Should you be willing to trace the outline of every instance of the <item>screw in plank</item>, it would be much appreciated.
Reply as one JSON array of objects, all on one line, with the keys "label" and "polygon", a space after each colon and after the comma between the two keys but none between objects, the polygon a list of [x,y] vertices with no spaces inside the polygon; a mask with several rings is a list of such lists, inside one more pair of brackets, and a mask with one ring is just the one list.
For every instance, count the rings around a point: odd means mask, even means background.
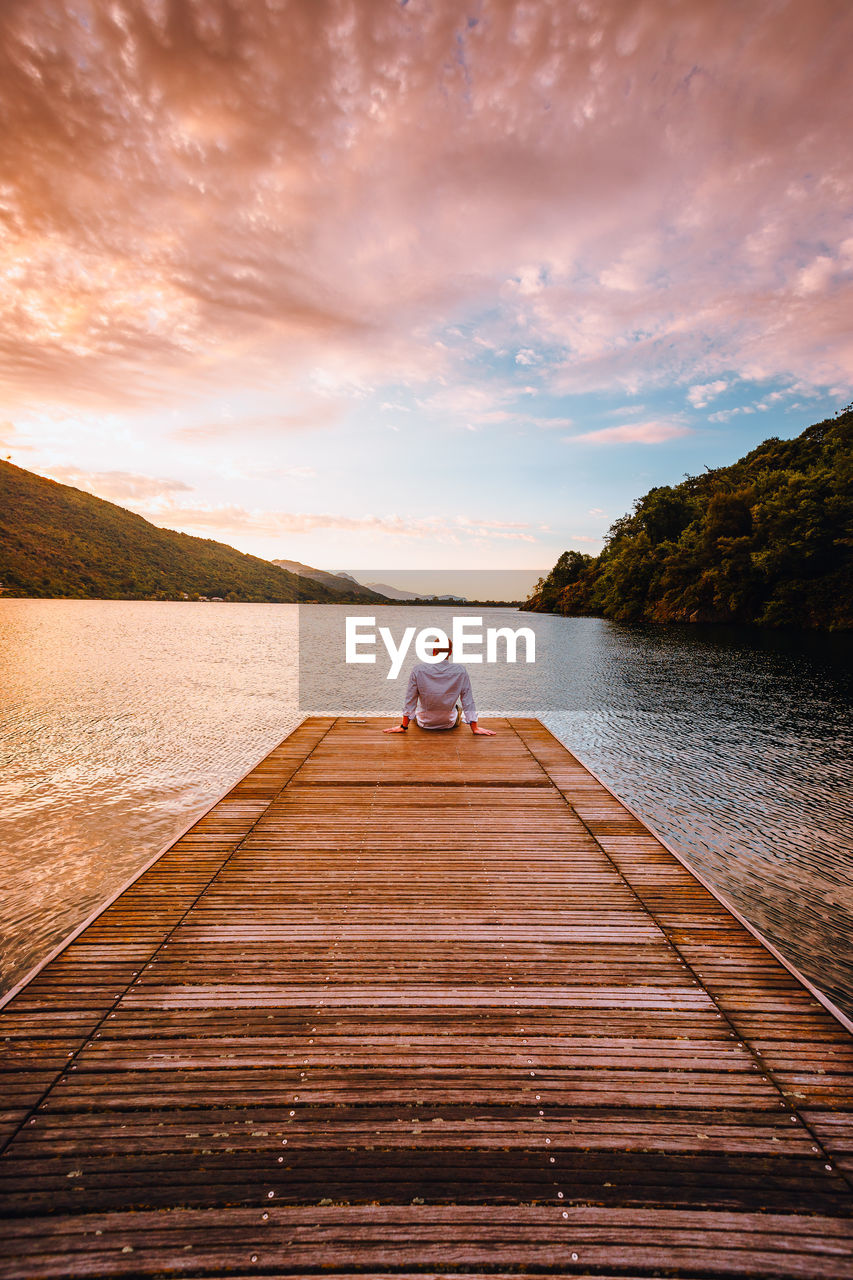
[{"label": "screw in plank", "polygon": [[274,1198],[275,1192],[272,1190],[267,1193],[267,1197],[270,1199]]}]

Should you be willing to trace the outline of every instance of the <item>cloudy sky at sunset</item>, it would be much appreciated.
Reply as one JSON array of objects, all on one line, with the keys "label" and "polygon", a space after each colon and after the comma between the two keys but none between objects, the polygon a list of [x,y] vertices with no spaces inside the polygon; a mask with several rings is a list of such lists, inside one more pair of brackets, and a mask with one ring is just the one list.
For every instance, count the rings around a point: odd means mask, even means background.
[{"label": "cloudy sky at sunset", "polygon": [[793,436],[853,399],[853,166],[850,158],[852,7],[848,0],[182,0],[5,0],[0,11],[2,290],[0,448],[20,466],[87,489],[165,526],[227,541],[243,550],[326,565],[548,567],[564,548],[598,551],[606,527],[650,487],[733,461],[768,435]]}]

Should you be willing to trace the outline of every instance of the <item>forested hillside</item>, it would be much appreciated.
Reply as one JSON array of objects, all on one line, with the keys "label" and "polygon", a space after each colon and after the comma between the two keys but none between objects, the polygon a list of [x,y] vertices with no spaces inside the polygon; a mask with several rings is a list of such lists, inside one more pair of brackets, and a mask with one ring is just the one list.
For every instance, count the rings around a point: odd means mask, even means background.
[{"label": "forested hillside", "polygon": [[128,599],[173,599],[206,597],[237,601],[293,602],[299,600],[342,600],[340,596],[318,583],[293,575],[265,560],[242,553],[224,544],[156,527],[136,514],[82,491],[39,476],[5,462],[0,462],[0,585],[7,596],[86,597]]},{"label": "forested hillside", "polygon": [[849,630],[853,622],[853,405],[842,414],[810,427],[793,440],[768,439],[735,464],[686,478],[681,484],[654,488],[636,502],[633,511],[611,525],[603,552],[596,558],[573,551],[566,551],[523,608],[572,615],[602,615],[619,621],[752,623],[768,627],[789,626]]}]

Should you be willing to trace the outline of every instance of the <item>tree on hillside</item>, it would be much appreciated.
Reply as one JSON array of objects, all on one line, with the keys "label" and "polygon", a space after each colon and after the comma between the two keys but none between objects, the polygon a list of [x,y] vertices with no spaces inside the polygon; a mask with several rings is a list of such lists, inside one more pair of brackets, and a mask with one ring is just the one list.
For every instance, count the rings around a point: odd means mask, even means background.
[{"label": "tree on hillside", "polygon": [[526,608],[572,615],[597,614],[620,621],[690,622],[705,621],[840,628],[853,627],[853,405],[834,418],[810,427],[793,440],[768,439],[735,464],[686,478],[680,485],[655,487],[635,502],[632,512],[614,522],[598,558],[565,551],[549,575],[541,579]]}]

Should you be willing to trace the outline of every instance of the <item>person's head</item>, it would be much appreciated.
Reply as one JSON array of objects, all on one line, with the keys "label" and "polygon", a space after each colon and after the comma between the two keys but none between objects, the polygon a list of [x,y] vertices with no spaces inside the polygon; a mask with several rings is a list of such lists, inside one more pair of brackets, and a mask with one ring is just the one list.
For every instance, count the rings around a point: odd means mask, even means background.
[{"label": "person's head", "polygon": [[447,647],[435,645],[432,651],[434,657],[442,655],[445,660],[451,656],[452,652],[452,640],[448,639]]}]

